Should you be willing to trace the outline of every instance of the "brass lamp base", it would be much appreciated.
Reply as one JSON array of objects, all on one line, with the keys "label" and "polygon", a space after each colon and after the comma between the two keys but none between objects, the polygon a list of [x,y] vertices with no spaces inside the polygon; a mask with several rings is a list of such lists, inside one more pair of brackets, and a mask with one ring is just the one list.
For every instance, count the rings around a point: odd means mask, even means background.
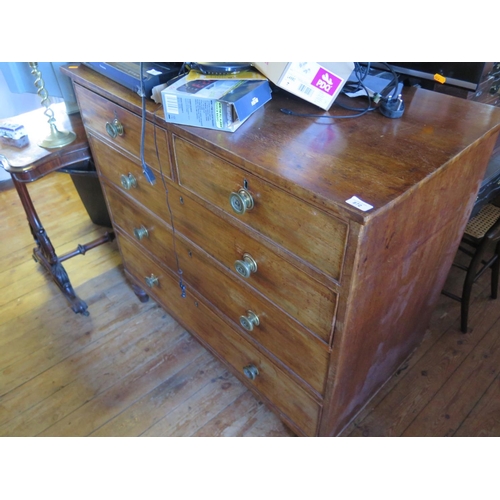
[{"label": "brass lamp base", "polygon": [[76,134],[71,131],[59,131],[54,123],[50,123],[50,134],[42,140],[38,142],[38,145],[43,148],[52,149],[60,148],[69,144],[73,142],[76,138]]}]

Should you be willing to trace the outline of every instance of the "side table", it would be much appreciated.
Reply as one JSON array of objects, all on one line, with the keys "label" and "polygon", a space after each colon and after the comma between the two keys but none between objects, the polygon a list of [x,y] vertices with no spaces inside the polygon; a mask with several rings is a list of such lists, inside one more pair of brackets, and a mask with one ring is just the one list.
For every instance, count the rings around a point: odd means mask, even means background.
[{"label": "side table", "polygon": [[81,299],[75,293],[67,273],[63,267],[62,262],[77,255],[84,254],[89,250],[114,239],[114,235],[112,231],[107,232],[101,237],[85,245],[79,245],[74,251],[58,256],[44,228],[36,211],[27,188],[27,184],[37,180],[61,168],[70,166],[91,159],[91,153],[80,115],[78,114],[67,115],[64,103],[51,105],[56,118],[56,126],[61,130],[71,130],[76,134],[76,138],[71,144],[55,149],[46,149],[37,145],[38,140],[49,134],[49,126],[42,108],[7,119],[6,121],[23,125],[29,137],[29,144],[22,148],[18,148],[0,142],[0,165],[9,172],[26,214],[33,237],[37,246],[33,249],[33,256],[34,260],[44,266],[70,303],[73,311],[88,316],[88,305]]}]

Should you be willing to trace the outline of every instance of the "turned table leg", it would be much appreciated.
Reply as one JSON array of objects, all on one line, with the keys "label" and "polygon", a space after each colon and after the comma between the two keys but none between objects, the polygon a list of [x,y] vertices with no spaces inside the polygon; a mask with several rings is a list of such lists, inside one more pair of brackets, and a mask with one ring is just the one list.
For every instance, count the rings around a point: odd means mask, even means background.
[{"label": "turned table leg", "polygon": [[13,182],[25,211],[30,227],[33,236],[37,245],[33,252],[33,258],[45,267],[70,303],[73,311],[88,316],[89,314],[87,304],[76,295],[71,284],[68,276],[58,257],[52,244],[42,225],[25,184],[18,181],[12,176]]}]

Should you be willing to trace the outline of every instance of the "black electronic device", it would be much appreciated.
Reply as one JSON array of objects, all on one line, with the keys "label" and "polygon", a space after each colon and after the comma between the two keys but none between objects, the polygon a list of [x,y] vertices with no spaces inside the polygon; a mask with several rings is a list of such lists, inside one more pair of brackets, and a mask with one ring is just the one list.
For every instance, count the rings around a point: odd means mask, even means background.
[{"label": "black electronic device", "polygon": [[152,93],[152,89],[156,86],[167,82],[178,75],[181,67],[183,63],[143,63],[143,74],[141,75],[140,62],[84,62],[83,64],[140,95],[141,81],[142,77],[146,97],[150,97]]},{"label": "black electronic device", "polygon": [[[481,80],[485,64],[484,62],[390,62],[388,63],[394,71],[400,75],[404,75],[412,79],[420,81],[422,88],[437,82],[474,91],[476,90]],[[387,67],[382,63],[371,62],[369,66],[379,69],[387,70]]]},{"label": "black electronic device", "polygon": [[249,62],[190,62],[189,65],[191,69],[198,71],[203,74],[210,75],[237,74],[242,71],[250,70],[252,67]]}]

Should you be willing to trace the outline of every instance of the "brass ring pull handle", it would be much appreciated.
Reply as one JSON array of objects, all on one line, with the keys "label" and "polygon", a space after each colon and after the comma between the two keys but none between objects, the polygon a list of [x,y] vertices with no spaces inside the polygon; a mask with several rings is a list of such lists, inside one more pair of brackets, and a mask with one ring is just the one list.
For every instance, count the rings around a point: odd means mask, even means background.
[{"label": "brass ring pull handle", "polygon": [[251,274],[257,272],[257,263],[249,254],[245,253],[243,256],[243,260],[237,260],[234,265],[236,270],[241,276],[245,278],[249,278]]},{"label": "brass ring pull handle", "polygon": [[135,177],[130,173],[127,175],[121,175],[121,183],[124,189],[128,190],[132,188],[136,188],[137,186],[137,181]]},{"label": "brass ring pull handle", "polygon": [[134,228],[134,234],[135,236],[139,241],[146,237],[147,239],[149,236],[149,234],[147,228],[145,228],[142,224],[140,228]]},{"label": "brass ring pull handle", "polygon": [[244,367],[243,368],[243,372],[246,377],[251,380],[255,380],[255,378],[259,375],[259,371],[257,367],[255,365],[251,364]]},{"label": "brass ring pull handle", "polygon": [[230,203],[232,208],[235,213],[239,215],[243,215],[247,210],[251,210],[254,206],[254,202],[252,197],[250,193],[245,189],[241,188],[238,192],[232,192],[230,196]]},{"label": "brass ring pull handle", "polygon": [[124,134],[124,130],[123,126],[116,117],[112,122],[106,122],[106,123],[105,127],[108,134],[111,138],[116,138],[118,135],[121,136]]},{"label": "brass ring pull handle", "polygon": [[151,288],[152,288],[159,285],[159,281],[158,277],[154,276],[152,273],[150,277],[145,277],[145,281],[147,285]]},{"label": "brass ring pull handle", "polygon": [[254,326],[258,326],[260,323],[259,318],[253,311],[249,310],[248,310],[246,316],[241,316],[239,320],[241,325],[245,330],[249,331],[253,331]]}]

